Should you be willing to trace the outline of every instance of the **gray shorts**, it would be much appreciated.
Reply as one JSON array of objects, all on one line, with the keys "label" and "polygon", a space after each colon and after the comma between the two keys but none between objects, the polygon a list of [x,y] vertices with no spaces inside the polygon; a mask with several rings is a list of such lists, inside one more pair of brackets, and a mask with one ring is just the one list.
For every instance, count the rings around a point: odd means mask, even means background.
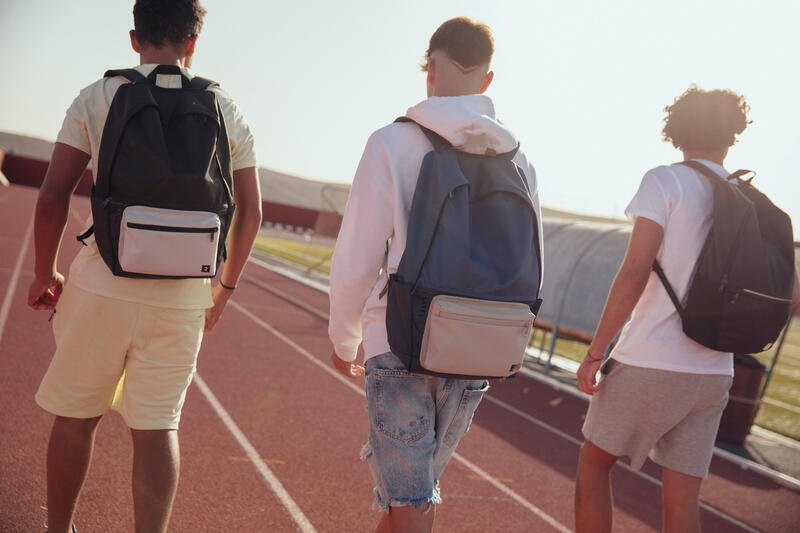
[{"label": "gray shorts", "polygon": [[612,359],[606,363],[609,367],[600,389],[592,398],[583,428],[583,434],[586,439],[611,454],[618,456],[629,456],[633,468],[640,469],[647,456],[661,466],[686,474],[702,478],[707,476],[713,452],[713,448],[722,412],[727,403],[732,377],[725,375],[684,373],[627,365]]}]

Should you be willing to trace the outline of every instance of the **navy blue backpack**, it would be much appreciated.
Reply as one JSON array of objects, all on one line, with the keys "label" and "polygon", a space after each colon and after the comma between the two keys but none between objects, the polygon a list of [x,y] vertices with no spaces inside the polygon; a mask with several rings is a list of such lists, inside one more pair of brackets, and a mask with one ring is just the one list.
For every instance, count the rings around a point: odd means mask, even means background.
[{"label": "navy blue backpack", "polygon": [[[411,372],[462,378],[487,378],[508,377],[519,371],[533,323],[540,306],[542,266],[539,226],[531,192],[523,171],[512,159],[518,148],[504,154],[473,154],[455,150],[450,143],[436,133],[419,125],[434,148],[423,159],[409,217],[407,244],[397,271],[389,277],[387,311],[387,333],[392,352],[403,361]],[[412,122],[403,116],[397,121]]]}]

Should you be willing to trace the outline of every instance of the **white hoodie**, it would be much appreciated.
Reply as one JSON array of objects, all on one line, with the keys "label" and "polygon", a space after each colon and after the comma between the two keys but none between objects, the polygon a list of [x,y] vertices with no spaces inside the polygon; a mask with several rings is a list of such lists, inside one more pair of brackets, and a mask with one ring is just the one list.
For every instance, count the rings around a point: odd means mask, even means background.
[{"label": "white hoodie", "polygon": [[[433,148],[417,124],[410,123],[393,123],[374,132],[370,137],[355,175],[331,265],[329,334],[338,356],[345,361],[355,360],[358,347],[363,338],[365,359],[390,351],[385,324],[386,298],[379,295],[388,282],[388,275],[395,272],[405,249],[409,214],[423,157]],[[431,97],[408,110],[406,116],[441,135],[460,151],[484,154],[489,147],[499,154],[513,150],[519,144],[513,134],[495,118],[495,111],[491,99],[483,94],[453,97]],[[540,205],[534,168],[520,149],[513,161],[522,168],[529,183],[541,235],[542,231]],[[388,254],[385,247],[390,239]]]}]

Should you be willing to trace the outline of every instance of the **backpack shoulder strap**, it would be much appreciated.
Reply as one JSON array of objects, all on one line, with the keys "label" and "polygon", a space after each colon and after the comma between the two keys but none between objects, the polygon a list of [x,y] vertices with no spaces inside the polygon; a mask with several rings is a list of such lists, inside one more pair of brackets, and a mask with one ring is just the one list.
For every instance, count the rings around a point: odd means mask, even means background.
[{"label": "backpack shoulder strap", "polygon": [[[517,145],[511,150],[510,151],[498,154],[495,154],[495,157],[511,160],[513,159],[519,150],[521,144],[517,143]],[[486,155],[492,155],[487,153]]]},{"label": "backpack shoulder strap", "polygon": [[677,311],[682,320],[684,317],[684,309],[671,284],[668,280],[661,266],[657,260],[654,260],[652,266],[652,270],[657,274],[669,297]]},{"label": "backpack shoulder strap", "polygon": [[416,124],[423,132],[436,151],[441,151],[447,149],[452,148],[452,144],[435,132],[425,127],[413,120],[405,116],[402,116],[397,118],[394,122],[407,122]]},{"label": "backpack shoulder strap", "polygon": [[111,77],[122,76],[129,80],[130,82],[135,83],[145,83],[148,81],[146,77],[137,70],[132,68],[122,69],[108,70],[104,73],[104,77]]},{"label": "backpack shoulder strap", "polygon": [[207,90],[212,87],[217,87],[220,85],[215,81],[197,76],[194,76],[191,80],[191,88],[196,89],[203,90]]},{"label": "backpack shoulder strap", "polygon": [[744,182],[749,183],[753,178],[746,180],[742,180],[741,177],[752,173],[754,178],[756,172],[745,169],[740,169],[725,178],[721,177],[715,172],[703,164],[693,160],[688,160],[677,163],[688,167],[700,173],[714,184],[723,181],[730,181],[734,179],[738,179]]}]

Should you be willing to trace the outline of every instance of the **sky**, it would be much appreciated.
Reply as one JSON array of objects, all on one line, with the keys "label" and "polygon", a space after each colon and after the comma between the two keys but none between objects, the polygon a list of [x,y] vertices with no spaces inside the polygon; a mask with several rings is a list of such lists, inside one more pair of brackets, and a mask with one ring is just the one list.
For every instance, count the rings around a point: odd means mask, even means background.
[{"label": "sky", "polygon": [[[746,96],[753,121],[728,154],[727,169],[750,168],[758,173],[754,183],[794,218],[795,240],[800,229],[800,183],[791,158],[800,150],[800,71],[798,67],[800,2],[785,0],[674,0],[670,1],[630,0],[528,0],[516,1],[438,0],[394,2],[379,0],[296,1],[204,0],[208,11],[191,71],[218,81],[239,104],[256,137],[259,165],[305,177],[334,182],[350,182],[368,136],[425,98],[425,75],[417,67],[432,34],[441,22],[460,14],[487,23],[493,30],[496,49],[492,67],[496,77],[486,94],[492,98],[499,118],[519,137],[523,150],[536,167],[543,206],[619,218],[647,169],[680,160],[680,153],[661,139],[663,109],[694,82],[703,89],[730,88]],[[132,27],[132,0],[0,0],[0,129],[55,139],[66,109],[81,88],[99,78],[106,69],[137,65],[127,33]]]}]

